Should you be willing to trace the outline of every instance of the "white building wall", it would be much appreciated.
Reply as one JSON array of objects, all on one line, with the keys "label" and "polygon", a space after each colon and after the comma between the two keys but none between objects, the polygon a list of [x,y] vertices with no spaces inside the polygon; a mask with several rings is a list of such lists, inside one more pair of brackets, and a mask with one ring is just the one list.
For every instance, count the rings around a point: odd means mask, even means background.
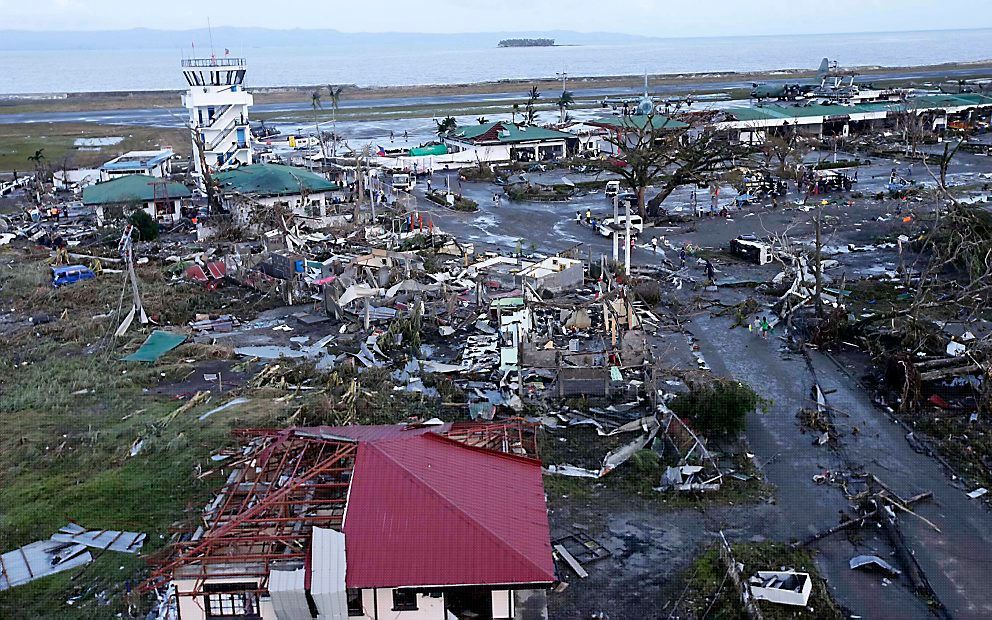
[{"label": "white building wall", "polygon": [[[253,96],[244,90],[243,81],[246,66],[243,60],[223,58],[183,61],[183,71],[187,81],[193,80],[182,102],[189,113],[188,124],[203,139],[205,164],[212,170],[224,169],[252,163],[252,149],[249,122],[249,109],[253,102]],[[202,175],[202,164],[198,146],[194,140],[193,149],[194,170],[198,175]]]},{"label": "white building wall", "polygon": [[421,594],[417,595],[417,610],[405,611],[393,611],[392,606],[392,590],[388,589],[362,590],[364,616],[352,616],[352,618],[363,618],[367,620],[446,620],[443,597],[434,598]]},{"label": "white building wall", "polygon": [[[321,192],[308,195],[305,202],[300,194],[275,197],[263,197],[251,199],[260,208],[269,208],[279,204],[287,204],[296,215],[302,216],[311,215],[306,212],[308,205],[312,205],[315,209],[314,217],[323,217],[327,215],[326,206],[330,204],[329,193]],[[245,204],[236,197],[231,197],[228,201],[228,207],[234,214],[237,221],[242,225],[247,224],[251,214],[244,208]]]},{"label": "white building wall", "polygon": [[[177,580],[173,582],[176,587],[177,597],[177,604],[179,615],[179,620],[207,620],[207,616],[204,595],[203,593],[195,597],[181,594],[191,592],[196,586],[196,580]],[[266,596],[259,599],[259,614],[263,620],[279,620],[276,615],[270,598]],[[227,579],[211,579],[210,583],[214,584],[227,583],[246,583],[254,581],[249,578],[231,578]]]}]

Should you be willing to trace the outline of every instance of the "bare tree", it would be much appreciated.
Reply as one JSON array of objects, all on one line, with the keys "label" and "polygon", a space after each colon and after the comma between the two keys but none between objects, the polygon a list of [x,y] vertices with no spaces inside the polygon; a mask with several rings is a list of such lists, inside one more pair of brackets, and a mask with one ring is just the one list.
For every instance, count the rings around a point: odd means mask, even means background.
[{"label": "bare tree", "polygon": [[688,184],[706,181],[740,151],[707,126],[702,116],[683,116],[687,123],[673,117],[650,114],[643,116],[623,116],[619,125],[606,139],[614,147],[617,157],[604,160],[601,167],[620,176],[637,196],[639,213],[643,219],[647,217],[646,189],[660,182],[660,192],[651,202],[653,207],[659,205],[677,188]]}]

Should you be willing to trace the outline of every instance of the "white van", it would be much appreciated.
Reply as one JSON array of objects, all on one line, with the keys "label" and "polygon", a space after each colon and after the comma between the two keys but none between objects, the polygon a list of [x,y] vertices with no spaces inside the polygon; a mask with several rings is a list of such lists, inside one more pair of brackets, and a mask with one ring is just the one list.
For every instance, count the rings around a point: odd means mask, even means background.
[{"label": "white van", "polygon": [[[605,237],[610,237],[613,233],[613,227],[614,217],[609,217],[600,222],[598,228],[599,233]],[[638,215],[630,214],[630,221],[631,231],[635,236],[643,232],[644,226],[642,218]],[[621,215],[618,219],[617,223],[621,232],[625,231],[626,223],[626,215]]]},{"label": "white van", "polygon": [[394,189],[405,191],[410,191],[416,186],[416,179],[413,175],[405,173],[393,173],[391,182]]},{"label": "white van", "polygon": [[606,197],[611,197],[615,196],[619,193],[620,189],[620,181],[616,180],[611,180],[606,183],[605,189],[604,193]]}]

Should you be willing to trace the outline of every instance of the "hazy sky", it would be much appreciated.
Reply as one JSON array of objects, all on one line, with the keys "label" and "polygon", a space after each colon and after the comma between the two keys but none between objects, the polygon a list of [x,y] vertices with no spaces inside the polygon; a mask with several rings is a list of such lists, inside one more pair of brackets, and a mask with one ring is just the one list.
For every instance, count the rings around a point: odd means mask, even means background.
[{"label": "hazy sky", "polygon": [[562,30],[622,32],[659,36],[697,36],[751,34],[857,32],[992,27],[992,9],[988,0],[497,0],[351,0],[170,0],[149,2],[138,0],[0,0],[0,29],[53,30],[94,30],[134,28],[181,29],[204,27],[208,16],[214,26],[258,26],[274,28],[329,28],[353,32],[468,32]]}]

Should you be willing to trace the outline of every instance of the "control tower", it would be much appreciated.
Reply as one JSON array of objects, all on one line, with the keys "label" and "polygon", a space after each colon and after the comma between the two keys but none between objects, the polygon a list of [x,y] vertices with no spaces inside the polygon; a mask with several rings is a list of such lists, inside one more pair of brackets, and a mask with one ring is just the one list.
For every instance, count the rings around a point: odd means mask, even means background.
[{"label": "control tower", "polygon": [[197,175],[202,175],[204,162],[211,172],[252,163],[251,137],[248,114],[253,101],[252,95],[245,91],[243,84],[246,72],[246,63],[244,58],[218,58],[182,59],[183,74],[190,88],[183,97],[183,104],[189,112],[189,125],[198,137],[193,139],[193,154],[194,168]]}]

